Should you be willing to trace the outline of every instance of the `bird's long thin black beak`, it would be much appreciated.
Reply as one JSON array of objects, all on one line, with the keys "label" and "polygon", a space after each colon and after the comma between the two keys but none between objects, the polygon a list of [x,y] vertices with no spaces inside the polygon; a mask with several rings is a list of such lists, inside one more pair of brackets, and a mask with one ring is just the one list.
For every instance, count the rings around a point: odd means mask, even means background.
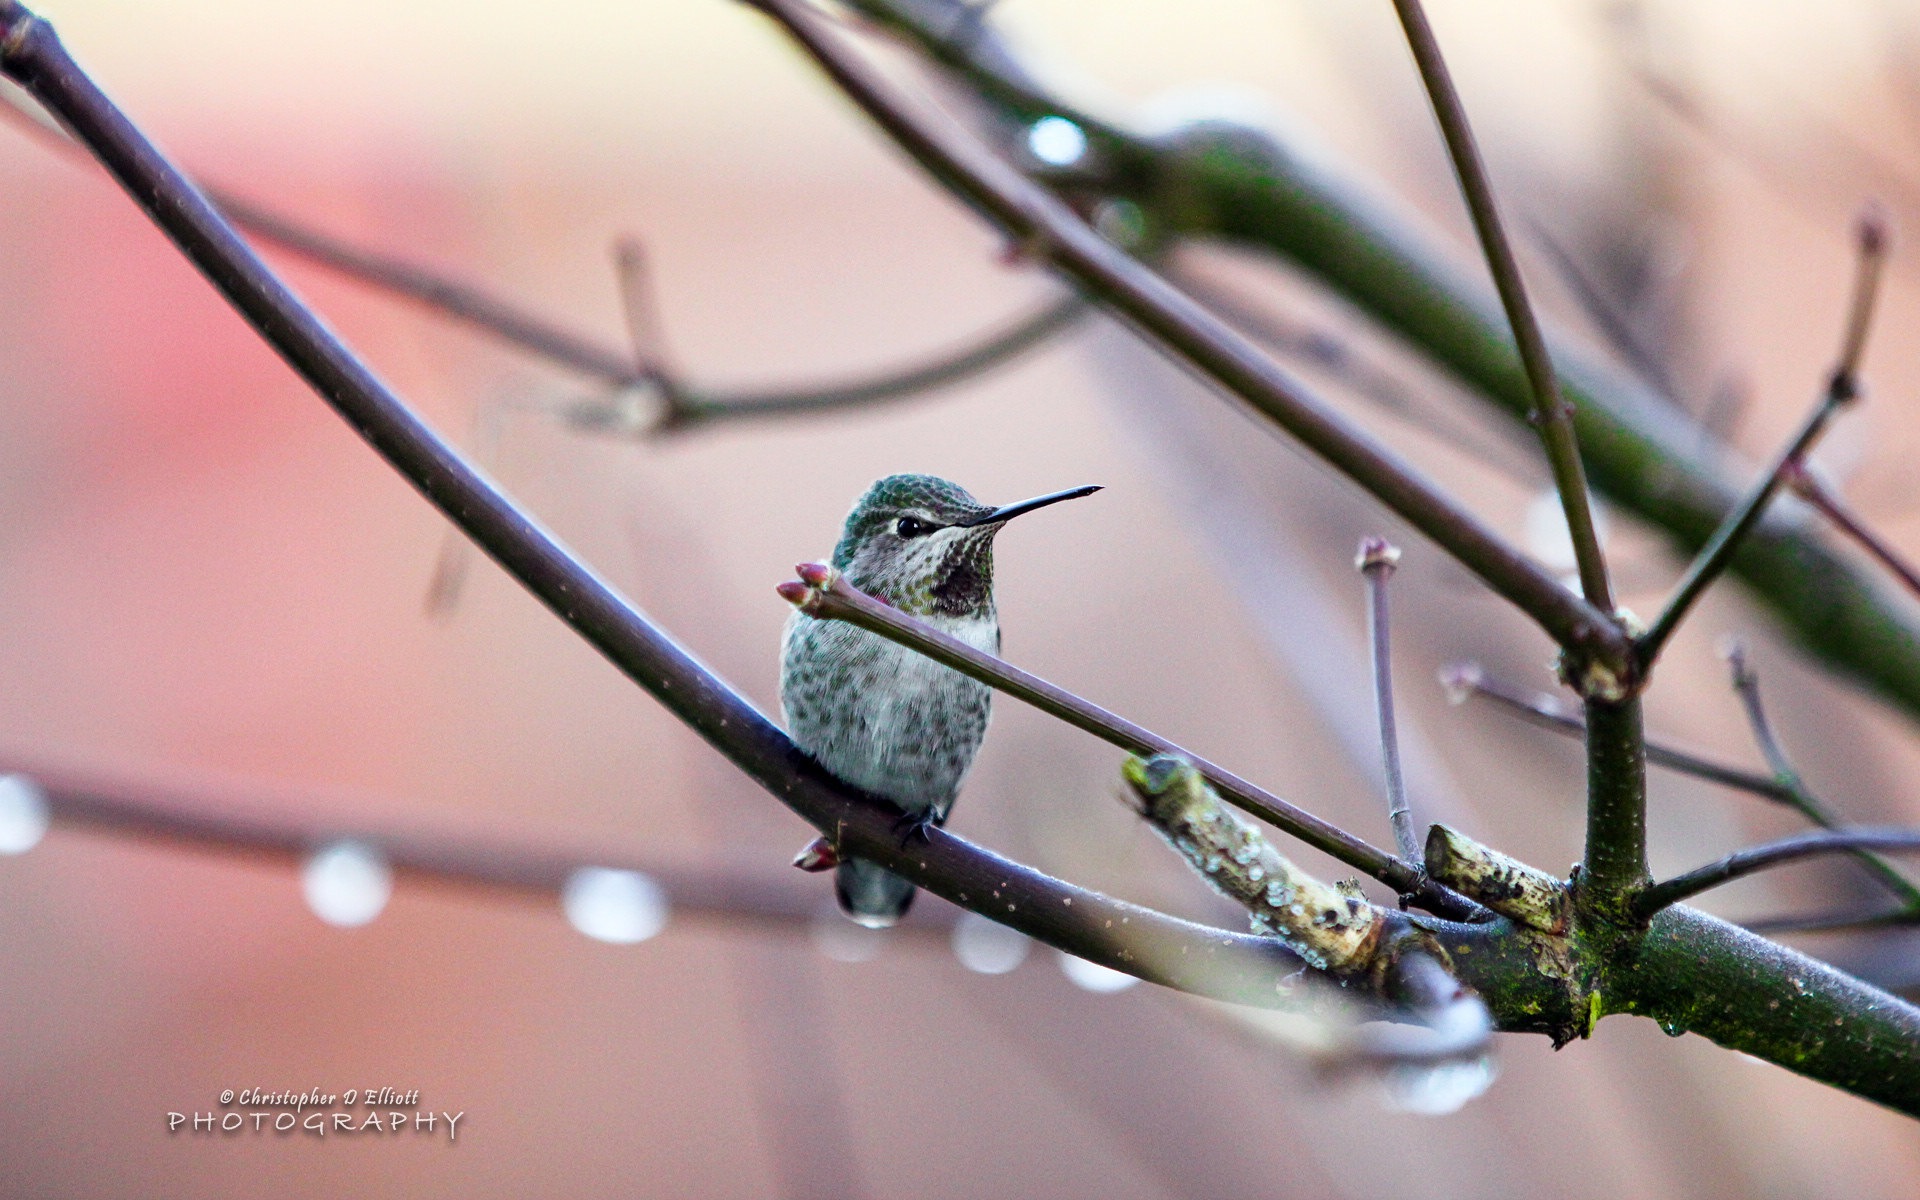
[{"label": "bird's long thin black beak", "polygon": [[1101,485],[1087,485],[1045,495],[995,509],[978,518],[964,522],[964,526],[971,527],[1002,523],[1016,517],[1059,502],[1083,497],[1103,489]]}]

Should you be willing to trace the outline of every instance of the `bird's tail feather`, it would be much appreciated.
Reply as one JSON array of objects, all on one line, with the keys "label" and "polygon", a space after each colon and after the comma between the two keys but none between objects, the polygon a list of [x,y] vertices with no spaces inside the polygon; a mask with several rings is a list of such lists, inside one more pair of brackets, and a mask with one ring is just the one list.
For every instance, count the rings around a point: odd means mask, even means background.
[{"label": "bird's tail feather", "polygon": [[868,860],[852,859],[840,863],[836,873],[836,894],[841,910],[850,919],[868,928],[885,928],[896,924],[909,910],[917,890],[913,884]]}]

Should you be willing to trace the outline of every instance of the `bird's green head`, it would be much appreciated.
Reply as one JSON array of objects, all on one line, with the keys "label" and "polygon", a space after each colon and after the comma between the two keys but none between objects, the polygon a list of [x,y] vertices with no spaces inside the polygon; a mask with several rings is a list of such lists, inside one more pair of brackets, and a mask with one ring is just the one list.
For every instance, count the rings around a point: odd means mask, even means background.
[{"label": "bird's green head", "polygon": [[897,474],[878,480],[853,504],[832,560],[853,585],[915,615],[990,615],[992,611],[992,540],[1008,520],[1046,505],[1092,493],[1098,486],[1077,488],[998,508],[983,504],[958,484],[926,474]]}]

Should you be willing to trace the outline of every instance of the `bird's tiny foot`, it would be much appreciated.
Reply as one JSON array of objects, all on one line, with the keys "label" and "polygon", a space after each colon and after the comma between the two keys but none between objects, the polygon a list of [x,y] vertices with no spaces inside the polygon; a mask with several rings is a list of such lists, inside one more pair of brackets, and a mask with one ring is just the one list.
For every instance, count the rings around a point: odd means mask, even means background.
[{"label": "bird's tiny foot", "polygon": [[913,813],[904,813],[893,823],[893,830],[899,839],[899,844],[903,849],[913,841],[930,842],[930,830],[939,824],[938,820],[928,811]]}]

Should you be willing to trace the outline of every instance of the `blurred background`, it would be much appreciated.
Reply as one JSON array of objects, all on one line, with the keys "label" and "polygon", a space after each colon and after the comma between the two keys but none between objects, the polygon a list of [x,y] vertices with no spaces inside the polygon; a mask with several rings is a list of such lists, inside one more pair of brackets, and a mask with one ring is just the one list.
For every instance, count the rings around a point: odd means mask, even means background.
[{"label": "blurred background", "polygon": [[[658,937],[619,946],[581,936],[549,893],[447,886],[403,874],[375,920],[347,929],[318,920],[292,862],[62,824],[0,872],[0,1191],[8,1195],[401,1195],[1910,1196],[1920,1157],[1913,1123],[1777,1069],[1625,1017],[1555,1055],[1542,1038],[1504,1038],[1492,1090],[1449,1116],[1409,1113],[1375,1082],[1323,1080],[1299,1054],[1213,1006],[1062,969],[1057,954],[956,956],[937,900],[877,943],[836,923],[673,912]],[[830,889],[784,865],[812,832],[717,757],[490,565],[475,562],[450,612],[425,612],[444,525],[261,345],[98,170],[0,128],[0,766],[78,773],[180,805],[325,833],[471,839],[590,862],[646,862],[812,903]],[[1525,688],[1551,689],[1546,640],[1341,481],[1106,322],[1087,322],[1001,370],[915,400],[792,420],[724,423],[661,439],[583,436],[533,410],[602,393],[587,381],[316,268],[280,257],[290,280],[435,425],[470,445],[478,411],[504,412],[492,468],[508,489],[715,669],[773,712],[783,605],[772,586],[831,548],[848,503],[878,475],[930,470],[996,503],[1090,481],[1108,490],[1013,527],[998,545],[1006,655],[1384,844],[1355,541],[1379,532],[1407,550],[1394,585],[1397,671],[1418,819],[1443,819],[1556,871],[1579,856],[1583,773],[1577,746],[1480,704],[1450,707],[1434,673],[1463,658]],[[777,387],[927,360],[1057,295],[888,145],[759,16],[727,2],[44,3],[71,50],[152,135],[201,177],[352,242],[450,270],[617,346],[624,330],[611,245],[643,240],[677,366],[704,384]],[[1830,368],[1851,276],[1849,222],[1867,196],[1920,230],[1920,8],[1890,3],[1432,3],[1541,305],[1572,336],[1645,375],[1758,461],[1795,425]],[[991,17],[1063,91],[1112,119],[1158,127],[1212,115],[1271,124],[1322,148],[1477,272],[1466,221],[1390,5],[1298,0],[1194,4],[1004,0]],[[1174,260],[1184,279],[1325,349],[1292,365],[1538,554],[1558,553],[1531,441],[1301,278],[1257,256],[1195,247]],[[1659,736],[1760,768],[1715,642],[1748,636],[1781,737],[1818,792],[1854,821],[1920,817],[1913,724],[1799,658],[1730,584],[1681,633],[1648,703]],[[1020,861],[1145,904],[1233,921],[1117,799],[1117,752],[1005,700],[950,827]],[[1867,364],[1869,403],[1846,418],[1818,460],[1893,544],[1918,553],[1920,255],[1899,243]],[[417,1088],[422,1109],[465,1113],[457,1137],[170,1136],[166,1113],[216,1111],[222,1090]],[[1797,828],[1789,814],[1694,780],[1656,772],[1652,816],[1656,874]],[[1844,863],[1717,891],[1706,907],[1742,919],[1872,898]],[[1658,536],[1613,513],[1608,542],[1629,606],[1650,613],[1679,569]],[[1909,943],[1821,938],[1800,943],[1898,987],[1920,981]]]}]

